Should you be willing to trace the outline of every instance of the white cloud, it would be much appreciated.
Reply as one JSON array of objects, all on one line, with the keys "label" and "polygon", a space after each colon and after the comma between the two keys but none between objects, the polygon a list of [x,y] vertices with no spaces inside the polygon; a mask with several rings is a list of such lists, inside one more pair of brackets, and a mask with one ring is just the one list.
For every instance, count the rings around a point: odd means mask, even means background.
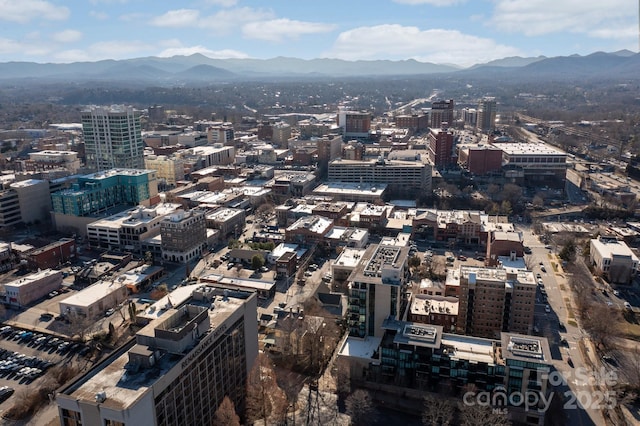
[{"label": "white cloud", "polygon": [[221,10],[211,15],[206,16],[202,16],[198,10],[192,9],[182,9],[169,11],[162,15],[155,17],[150,21],[152,25],[163,27],[171,27],[175,28],[184,27],[190,27],[204,29],[220,34],[228,33],[234,29],[240,27],[246,23],[274,18],[274,13],[268,10],[256,9],[248,7],[242,7],[243,8],[225,9]]},{"label": "white cloud", "polygon": [[22,55],[33,56],[43,56],[51,52],[48,47],[44,46],[35,39],[34,42],[26,42],[5,38],[0,38],[0,54]]},{"label": "white cloud", "polygon": [[129,22],[146,20],[148,16],[147,14],[141,13],[131,13],[127,14],[119,15],[118,20],[125,22]]},{"label": "white cloud", "polygon": [[84,62],[94,60],[94,58],[91,58],[84,50],[78,49],[69,49],[71,50],[66,50],[58,52],[54,54],[54,59],[58,62],[66,63],[77,62]]},{"label": "white cloud", "polygon": [[599,30],[615,27],[619,20],[626,18],[636,20],[638,15],[629,13],[629,0],[566,0],[495,0],[495,6],[489,25],[504,31],[516,33],[522,33],[528,36],[534,36],[567,31],[575,33],[588,33]]},{"label": "white cloud", "polygon": [[426,4],[434,6],[451,6],[457,4],[463,3],[467,0],[392,0],[396,3],[412,5],[419,5]]},{"label": "white cloud", "polygon": [[70,12],[67,7],[57,6],[49,2],[41,0],[0,0],[0,20],[4,20],[21,23],[27,23],[33,19],[58,20],[66,20],[69,16]]},{"label": "white cloud", "polygon": [[79,41],[83,36],[82,32],[76,30],[68,29],[52,34],[52,40],[61,43],[69,43]]},{"label": "white cloud", "polygon": [[205,0],[204,2],[209,5],[219,6],[224,7],[231,7],[236,5],[237,4],[237,0]]},{"label": "white cloud", "polygon": [[276,19],[265,21],[256,21],[245,24],[242,28],[243,35],[248,38],[272,41],[281,41],[288,38],[296,38],[301,35],[323,33],[331,31],[335,28],[335,25],[321,23],[307,22],[285,19]]},{"label": "white cloud", "polygon": [[157,55],[160,57],[169,57],[181,55],[183,56],[187,56],[199,53],[208,57],[216,59],[225,59],[229,58],[240,59],[249,57],[246,53],[230,49],[216,50],[212,50],[199,45],[198,46],[180,47],[171,47],[164,50]]},{"label": "white cloud", "polygon": [[198,10],[190,9],[181,9],[177,10],[171,10],[160,16],[156,17],[151,20],[152,25],[163,27],[170,27],[175,28],[193,26],[197,24],[200,15]]},{"label": "white cloud", "polygon": [[499,44],[490,39],[465,34],[458,31],[438,29],[422,30],[416,27],[409,27],[398,25],[391,24],[369,27],[361,27],[340,33],[333,46],[324,56],[350,60],[365,59],[407,59],[412,58],[423,62],[446,63],[468,66],[478,63],[500,58],[522,54],[516,48]]},{"label": "white cloud", "polygon": [[114,40],[110,41],[105,41],[92,44],[87,50],[90,54],[93,60],[108,59],[123,59],[132,57],[134,55],[141,54],[145,54],[153,50],[154,46],[141,41],[131,40]]},{"label": "white cloud", "polygon": [[99,11],[93,11],[93,10],[89,12],[89,16],[99,20],[105,20],[109,18],[109,16],[107,13]]}]

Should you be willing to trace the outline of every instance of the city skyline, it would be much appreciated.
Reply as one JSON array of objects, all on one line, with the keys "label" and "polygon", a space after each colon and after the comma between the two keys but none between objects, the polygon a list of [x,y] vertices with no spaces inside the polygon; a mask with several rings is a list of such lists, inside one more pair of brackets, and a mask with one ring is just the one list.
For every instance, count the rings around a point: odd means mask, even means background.
[{"label": "city skyline", "polygon": [[177,5],[166,1],[128,0],[96,0],[70,3],[59,0],[26,0],[19,2],[0,1],[3,13],[0,17],[3,28],[0,32],[0,62],[25,61],[62,63],[155,56],[162,57],[200,53],[213,58],[255,58],[264,59],[282,56],[306,59],[335,58],[348,60],[407,59],[465,67],[511,56],[521,57],[584,55],[599,51],[613,52],[624,49],[638,52],[638,7],[628,0],[612,0],[608,2],[568,0],[561,2],[547,0],[513,1],[505,0],[483,1],[457,0],[384,0],[373,4],[360,0],[339,3],[331,0],[320,3],[299,2],[270,4],[267,8],[255,0],[194,0]]}]

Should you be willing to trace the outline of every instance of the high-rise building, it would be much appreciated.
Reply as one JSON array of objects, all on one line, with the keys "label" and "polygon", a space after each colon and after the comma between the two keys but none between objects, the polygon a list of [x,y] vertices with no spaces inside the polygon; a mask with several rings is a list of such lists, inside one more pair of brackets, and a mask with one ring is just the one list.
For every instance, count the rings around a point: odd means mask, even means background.
[{"label": "high-rise building", "polygon": [[454,118],[454,102],[451,98],[451,100],[442,100],[436,101],[432,103],[432,107],[430,113],[430,128],[441,128],[443,125],[443,123],[447,123],[447,126],[452,126]]},{"label": "high-rise building", "polygon": [[496,110],[496,102],[495,98],[491,97],[484,97],[479,103],[477,111],[477,127],[480,131],[485,132],[489,132],[495,128]]},{"label": "high-rise building", "polygon": [[459,333],[491,338],[499,338],[501,332],[510,332],[528,334],[532,331],[535,303],[535,298],[537,285],[532,272],[521,270],[511,273],[504,269],[496,269],[472,267],[460,267],[460,298],[457,324]]},{"label": "high-rise building", "polygon": [[58,392],[55,398],[61,425],[145,425],[168,426],[181,424],[188,425],[212,425],[215,421],[215,413],[225,396],[229,397],[239,413],[243,411],[245,404],[246,379],[258,353],[256,310],[258,296],[254,293],[201,284],[192,286],[191,293],[169,294],[145,311],[138,314],[138,320],[149,323],[138,331],[133,339],[84,374],[76,378]]},{"label": "high-rise building", "polygon": [[391,316],[397,319],[401,314],[404,294],[403,287],[407,279],[408,268],[407,264],[409,247],[404,247],[372,244],[366,249],[358,265],[348,278],[349,299],[348,323],[350,336],[364,338],[368,336],[381,337],[384,332],[382,327],[383,321]]},{"label": "high-rise building", "polygon": [[94,107],[82,112],[81,116],[85,146],[86,166],[91,169],[99,171],[117,168],[144,169],[143,152],[144,146],[141,132],[140,111],[134,110],[132,106],[115,105],[110,107]]},{"label": "high-rise building", "polygon": [[454,137],[453,132],[445,128],[431,128],[427,138],[429,143],[429,158],[436,168],[441,168],[450,166],[455,164]]},{"label": "high-rise building", "polygon": [[371,125],[371,114],[367,112],[350,111],[346,110],[339,110],[337,117],[337,125],[343,129],[343,134],[344,138],[349,139],[349,138],[360,139],[368,138]]},{"label": "high-rise building", "polygon": [[160,231],[162,238],[162,255],[163,259],[173,262],[187,263],[200,255],[206,244],[207,235],[206,230],[205,210],[197,208],[187,211],[179,210],[169,215],[164,217],[160,224]]}]

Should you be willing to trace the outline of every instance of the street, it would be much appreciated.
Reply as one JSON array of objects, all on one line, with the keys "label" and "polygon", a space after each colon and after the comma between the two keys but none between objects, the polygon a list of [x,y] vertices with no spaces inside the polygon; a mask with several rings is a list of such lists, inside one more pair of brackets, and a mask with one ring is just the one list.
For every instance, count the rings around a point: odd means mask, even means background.
[{"label": "street", "polygon": [[[539,285],[534,317],[534,322],[539,329],[540,334],[548,339],[552,357],[551,363],[555,369],[566,380],[566,385],[559,385],[558,390],[566,396],[594,395],[599,389],[592,388],[587,381],[575,372],[586,372],[593,373],[591,367],[584,359],[578,343],[586,340],[587,335],[578,325],[572,313],[567,310],[571,307],[572,297],[568,282],[555,255],[540,242],[537,235],[533,235],[529,226],[518,223],[517,230],[522,231],[524,238],[524,245],[531,249],[531,254],[527,256],[527,262],[534,274],[540,274],[546,293],[546,303]],[[599,425],[605,423],[600,409],[589,406],[582,408],[578,404],[575,408],[565,407],[568,425]],[[544,311],[547,304],[550,308],[550,313]],[[561,339],[566,339],[566,345],[561,344]],[[552,259],[559,269],[555,271]],[[589,345],[585,345],[587,351],[591,350]],[[561,329],[559,322],[565,326]],[[568,364],[570,359],[573,365]],[[541,269],[543,266],[546,272]]]}]

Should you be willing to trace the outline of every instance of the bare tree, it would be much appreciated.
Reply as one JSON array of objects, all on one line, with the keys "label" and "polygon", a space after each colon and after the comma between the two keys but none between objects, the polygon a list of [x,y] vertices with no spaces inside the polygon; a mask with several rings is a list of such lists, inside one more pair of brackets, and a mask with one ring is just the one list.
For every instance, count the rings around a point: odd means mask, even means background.
[{"label": "bare tree", "polygon": [[235,410],[234,404],[229,398],[228,396],[225,396],[222,402],[218,408],[215,413],[213,425],[216,426],[240,426],[240,419]]},{"label": "bare tree", "polygon": [[453,418],[455,410],[455,405],[448,400],[429,395],[425,398],[422,416],[422,424],[425,426],[447,426],[453,424]]},{"label": "bare tree", "polygon": [[272,367],[270,359],[264,354],[259,354],[257,359],[247,379],[246,418],[251,422],[261,419],[267,420],[272,414],[278,417],[282,416],[281,412],[286,408],[286,397],[282,391],[277,385],[275,373]]},{"label": "bare tree", "polygon": [[351,423],[355,426],[371,424],[371,417],[375,409],[373,405],[372,399],[368,391],[364,390],[358,389],[349,396],[345,401],[346,407],[346,412],[351,418]]},{"label": "bare tree", "polygon": [[489,406],[482,406],[477,404],[471,405],[467,405],[459,404],[459,411],[460,415],[459,422],[459,426],[484,426],[488,425],[501,426],[510,426],[511,424],[506,415],[495,411]]},{"label": "bare tree", "polygon": [[616,338],[620,336],[620,315],[619,311],[600,304],[594,303],[589,310],[584,322],[585,328],[596,345],[596,348],[606,350],[611,348]]}]

